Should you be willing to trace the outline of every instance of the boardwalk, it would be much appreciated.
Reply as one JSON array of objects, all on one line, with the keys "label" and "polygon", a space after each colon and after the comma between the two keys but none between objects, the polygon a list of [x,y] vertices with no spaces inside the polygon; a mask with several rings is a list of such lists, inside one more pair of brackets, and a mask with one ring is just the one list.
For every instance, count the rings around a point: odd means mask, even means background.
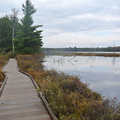
[{"label": "boardwalk", "polygon": [[4,90],[2,95],[0,99],[0,120],[50,120],[50,118],[43,105],[41,100],[38,97],[35,89],[30,79],[26,76],[22,74],[18,71],[17,64],[15,59],[10,59],[8,64],[5,66],[4,70],[7,74],[8,78],[7,83]]}]

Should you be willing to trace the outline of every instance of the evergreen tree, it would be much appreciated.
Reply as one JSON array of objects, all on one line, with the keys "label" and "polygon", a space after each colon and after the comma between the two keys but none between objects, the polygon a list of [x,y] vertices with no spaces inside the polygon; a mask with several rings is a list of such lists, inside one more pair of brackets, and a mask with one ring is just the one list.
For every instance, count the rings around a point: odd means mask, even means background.
[{"label": "evergreen tree", "polygon": [[42,32],[41,30],[37,30],[40,26],[41,28],[41,25],[35,26],[33,26],[33,22],[32,15],[37,11],[34,8],[34,7],[30,1],[31,0],[26,0],[26,1],[25,5],[22,6],[22,10],[24,15],[23,20],[22,18],[21,23],[19,31],[18,30],[15,42],[16,51],[20,53],[34,53],[39,52],[39,51],[42,46],[42,39],[41,32]]},{"label": "evergreen tree", "polygon": [[1,18],[0,19],[0,51],[3,52],[7,52],[11,51],[12,47],[12,22],[10,18],[11,17],[6,16]]}]

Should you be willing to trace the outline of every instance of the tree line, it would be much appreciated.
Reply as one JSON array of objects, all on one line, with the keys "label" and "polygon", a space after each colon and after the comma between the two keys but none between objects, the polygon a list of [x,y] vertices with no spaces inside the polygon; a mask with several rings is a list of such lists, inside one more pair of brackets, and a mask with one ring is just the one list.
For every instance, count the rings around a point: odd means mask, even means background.
[{"label": "tree line", "polygon": [[23,17],[22,19],[19,19],[17,16],[15,9],[13,11],[13,15],[1,17],[0,20],[0,52],[5,53],[15,51],[15,53],[35,53],[40,52],[40,48],[41,48],[43,44],[42,39],[42,34],[41,36],[42,30],[38,30],[43,26],[41,25],[33,25],[34,22],[33,21],[32,15],[36,12],[36,10],[32,4],[30,0],[26,0],[26,3],[22,5]]}]

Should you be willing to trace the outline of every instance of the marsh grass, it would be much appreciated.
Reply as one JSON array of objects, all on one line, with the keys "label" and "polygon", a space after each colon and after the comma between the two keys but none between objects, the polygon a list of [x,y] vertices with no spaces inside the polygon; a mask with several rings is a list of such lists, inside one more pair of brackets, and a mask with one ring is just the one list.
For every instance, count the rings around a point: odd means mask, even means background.
[{"label": "marsh grass", "polygon": [[21,70],[27,72],[33,76],[33,77],[37,83],[41,92],[43,93],[49,104],[49,105],[58,119],[59,120],[120,120],[120,105],[115,100],[109,101],[111,100],[103,100],[103,98],[98,93],[94,92],[88,88],[86,84],[82,83],[79,78],[72,76],[67,75],[63,73],[59,73],[53,70],[48,71],[43,69],[44,67],[40,61],[44,60],[43,59],[43,55],[19,55],[17,56],[18,64]]},{"label": "marsh grass", "polygon": [[66,54],[65,52],[64,56],[93,56],[106,57],[120,57],[120,53],[76,53],[72,52],[74,53],[70,53]]},{"label": "marsh grass", "polygon": [[3,66],[7,63],[8,59],[8,56],[6,55],[0,55],[0,87],[1,87],[3,80],[4,82],[5,75],[2,71]]}]

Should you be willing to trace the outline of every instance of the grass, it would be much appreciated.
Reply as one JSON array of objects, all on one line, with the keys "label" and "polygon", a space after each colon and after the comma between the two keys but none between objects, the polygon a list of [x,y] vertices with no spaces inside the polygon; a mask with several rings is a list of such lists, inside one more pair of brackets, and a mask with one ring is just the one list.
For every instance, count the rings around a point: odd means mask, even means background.
[{"label": "grass", "polygon": [[116,101],[116,99],[111,100],[113,101],[107,100],[103,100],[103,98],[98,93],[94,92],[87,87],[87,85],[80,82],[80,79],[74,76],[70,76],[63,73],[56,73],[58,72],[52,70],[48,71],[44,70],[44,67],[40,61],[43,61],[43,55],[19,55],[17,56],[18,64],[21,70],[31,74],[37,83],[40,89],[46,98],[52,110],[58,119],[59,120],[119,120],[120,118],[120,106]]},{"label": "grass", "polygon": [[0,88],[4,80],[5,76],[5,75],[2,71],[3,66],[7,63],[8,59],[8,58],[7,54],[6,56],[4,55],[0,55]]},{"label": "grass", "polygon": [[120,57],[120,53],[70,53],[66,54],[65,52],[64,56],[97,56],[110,57]]},{"label": "grass", "polygon": [[93,56],[106,57],[120,57],[120,53],[114,52],[110,53],[112,52],[82,52],[78,51],[80,52],[76,51],[78,52],[73,51],[69,52],[71,51],[53,51],[55,50],[52,51],[47,53],[47,52],[44,54],[49,55],[55,55],[59,56],[57,55],[62,56]]}]

